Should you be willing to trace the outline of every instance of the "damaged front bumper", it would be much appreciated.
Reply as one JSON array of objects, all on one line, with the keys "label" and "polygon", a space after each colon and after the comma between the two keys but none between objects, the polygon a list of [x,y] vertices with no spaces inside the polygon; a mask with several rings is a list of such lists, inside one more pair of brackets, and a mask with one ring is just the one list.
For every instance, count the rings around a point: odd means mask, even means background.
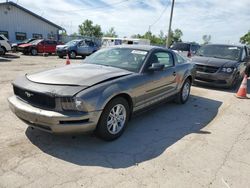
[{"label": "damaged front bumper", "polygon": [[24,121],[30,126],[47,132],[56,133],[78,133],[87,132],[95,130],[97,124],[102,111],[86,112],[59,112],[46,110],[38,108],[27,103],[15,96],[11,96],[13,97],[8,98],[9,105],[12,112],[16,114],[17,117]]}]

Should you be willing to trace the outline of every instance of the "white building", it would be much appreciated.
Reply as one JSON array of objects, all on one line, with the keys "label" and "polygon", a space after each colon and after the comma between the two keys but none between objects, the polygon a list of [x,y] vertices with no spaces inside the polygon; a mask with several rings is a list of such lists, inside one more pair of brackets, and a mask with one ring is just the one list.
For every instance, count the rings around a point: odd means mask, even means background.
[{"label": "white building", "polygon": [[26,9],[15,3],[11,2],[3,2],[5,3],[0,3],[0,34],[4,34],[11,42],[14,42],[21,41],[27,38],[42,38],[46,39],[48,38],[52,39],[59,40],[59,30],[65,30],[61,27],[36,14]]}]

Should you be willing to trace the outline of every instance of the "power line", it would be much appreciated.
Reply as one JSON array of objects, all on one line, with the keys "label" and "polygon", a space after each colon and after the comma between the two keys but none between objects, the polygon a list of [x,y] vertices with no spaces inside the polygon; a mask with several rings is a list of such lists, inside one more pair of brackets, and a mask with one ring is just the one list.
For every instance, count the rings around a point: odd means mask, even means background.
[{"label": "power line", "polygon": [[169,5],[171,1],[169,0],[168,3],[161,13],[159,17],[151,24],[149,25],[149,29],[150,28],[158,22],[166,11],[168,7],[168,5]]},{"label": "power line", "polygon": [[97,9],[101,9],[106,8],[112,6],[118,5],[124,3],[124,2],[128,2],[130,0],[125,0],[121,1],[114,3],[102,6],[89,8],[80,9],[74,10],[67,10],[62,12],[72,12],[83,11],[87,11]]}]

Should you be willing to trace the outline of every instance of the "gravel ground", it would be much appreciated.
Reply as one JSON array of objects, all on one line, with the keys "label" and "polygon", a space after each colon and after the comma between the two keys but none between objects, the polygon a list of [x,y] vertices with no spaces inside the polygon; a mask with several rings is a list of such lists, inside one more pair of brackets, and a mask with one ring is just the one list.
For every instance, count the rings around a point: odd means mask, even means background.
[{"label": "gravel ground", "polygon": [[[235,91],[198,87],[192,87],[190,100],[184,105],[179,105],[172,103],[165,103],[154,109],[133,118],[123,136],[118,140],[111,142],[105,142],[90,134],[86,135],[76,135],[58,136],[27,128],[26,124],[21,121],[9,110],[7,98],[13,94],[11,84],[14,79],[23,74],[65,65],[65,59],[59,59],[55,56],[43,57],[17,56],[21,54],[11,54],[7,57],[12,61],[0,60],[0,82],[1,86],[0,105],[0,187],[94,187],[176,187],[223,187],[228,188],[250,187],[250,100],[241,100],[234,97]],[[72,63],[78,63],[82,60],[71,60]]]}]

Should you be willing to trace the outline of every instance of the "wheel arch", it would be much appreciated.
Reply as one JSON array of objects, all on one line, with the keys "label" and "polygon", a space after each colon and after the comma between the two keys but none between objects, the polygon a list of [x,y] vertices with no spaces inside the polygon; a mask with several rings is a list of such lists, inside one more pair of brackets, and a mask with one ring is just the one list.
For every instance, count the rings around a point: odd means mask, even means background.
[{"label": "wheel arch", "polygon": [[1,47],[4,51],[5,54],[7,51],[7,49],[3,46],[1,44]]},{"label": "wheel arch", "polygon": [[184,81],[187,79],[189,79],[189,80],[191,83],[192,85],[193,81],[193,77],[190,75],[189,76],[188,75]]},{"label": "wheel arch", "polygon": [[130,118],[133,111],[133,101],[131,96],[127,93],[120,93],[118,94],[117,94],[113,96],[105,103],[104,108],[105,108],[108,103],[114,99],[119,97],[123,98],[128,102],[130,113]]}]

